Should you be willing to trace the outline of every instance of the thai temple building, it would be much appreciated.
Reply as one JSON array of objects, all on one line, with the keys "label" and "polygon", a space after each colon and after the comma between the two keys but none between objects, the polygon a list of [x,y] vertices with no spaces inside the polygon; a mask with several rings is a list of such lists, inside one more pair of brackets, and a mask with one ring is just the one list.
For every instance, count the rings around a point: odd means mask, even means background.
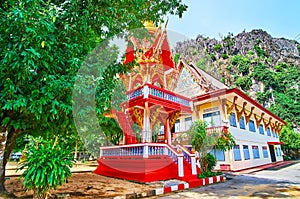
[{"label": "thai temple building", "polygon": [[[274,162],[282,161],[281,143],[278,137],[281,129],[285,122],[237,88],[230,88],[192,64],[188,64],[181,60],[175,63],[172,57],[167,35],[166,28],[156,27],[150,21],[144,24],[150,36],[139,39],[133,36],[129,38],[124,64],[136,61],[136,65],[129,74],[120,75],[126,89],[127,102],[122,103],[120,110],[113,110],[111,116],[117,120],[124,133],[124,138],[122,144],[117,146],[106,146],[100,148],[100,156],[98,160],[99,165],[95,173],[102,175],[143,182],[149,182],[158,180],[179,179],[191,182],[197,180],[197,175],[200,171],[196,163],[197,158],[190,146],[180,143],[177,138],[189,129],[194,121],[201,120],[205,121],[208,126],[207,131],[230,131],[235,140],[236,144],[231,150],[225,151],[217,150],[209,151],[218,159],[217,170],[237,171]],[[133,126],[138,127],[139,131],[134,130]]]}]

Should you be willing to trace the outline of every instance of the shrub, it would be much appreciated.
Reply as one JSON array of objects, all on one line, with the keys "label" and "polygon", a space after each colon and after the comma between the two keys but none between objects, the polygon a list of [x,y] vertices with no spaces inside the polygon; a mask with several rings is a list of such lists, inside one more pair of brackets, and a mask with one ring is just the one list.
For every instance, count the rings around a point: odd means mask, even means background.
[{"label": "shrub", "polygon": [[220,56],[224,59],[227,59],[229,56],[225,53],[224,53]]},{"label": "shrub", "polygon": [[208,56],[214,61],[216,60],[216,59],[215,55],[212,53]]},{"label": "shrub", "polygon": [[267,53],[258,45],[254,45],[254,48],[259,58],[260,57],[267,57]]},{"label": "shrub", "polygon": [[198,178],[206,178],[216,176],[218,176],[224,174],[220,171],[216,172],[207,171],[209,172],[203,172],[200,174],[198,174]]},{"label": "shrub", "polygon": [[18,170],[27,169],[21,174],[20,178],[24,178],[23,185],[26,191],[29,190],[33,190],[35,197],[40,198],[46,198],[50,195],[49,191],[59,186],[66,182],[67,178],[71,177],[71,172],[70,168],[74,162],[71,149],[68,149],[68,147],[59,145],[57,138],[54,143],[48,140],[44,140],[40,138],[31,138],[27,152],[25,152],[25,159],[18,165]]},{"label": "shrub", "polygon": [[202,167],[203,165],[202,171],[207,172],[211,172],[214,168],[216,165],[217,161],[216,159],[212,154],[208,153],[205,156],[200,159],[201,163]]},{"label": "shrub", "polygon": [[251,87],[252,83],[251,78],[247,76],[245,77],[238,77],[235,82],[236,85],[240,87],[244,90],[247,90]]},{"label": "shrub", "polygon": [[222,49],[222,45],[219,43],[218,43],[214,46],[214,50],[217,51],[221,50]]},{"label": "shrub", "polygon": [[203,59],[199,59],[196,64],[196,67],[197,65],[200,69],[205,70],[207,61],[205,60],[207,59],[201,58]]},{"label": "shrub", "polygon": [[174,55],[174,61],[176,65],[179,63],[180,55],[181,54],[177,53]]},{"label": "shrub", "polygon": [[233,56],[231,61],[232,65],[236,65],[239,72],[243,74],[243,75],[247,75],[249,72],[250,65],[251,61],[249,58],[245,57],[244,57],[241,55],[235,55],[237,56]]},{"label": "shrub", "polygon": [[225,83],[225,78],[223,77],[219,80],[223,83]]}]

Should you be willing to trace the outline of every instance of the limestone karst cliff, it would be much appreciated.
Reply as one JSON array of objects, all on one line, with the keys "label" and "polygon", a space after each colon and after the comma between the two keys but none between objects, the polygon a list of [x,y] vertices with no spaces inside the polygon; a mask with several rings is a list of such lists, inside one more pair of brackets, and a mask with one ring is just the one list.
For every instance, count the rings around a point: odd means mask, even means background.
[{"label": "limestone karst cliff", "polygon": [[220,40],[205,37],[200,35],[195,39],[177,43],[173,53],[178,55],[187,62],[193,62],[195,65],[209,73],[230,87],[239,87],[246,93],[282,118],[292,123],[294,127],[299,129],[300,125],[300,43],[296,41],[283,38],[274,38],[264,30],[253,30],[249,32],[244,32],[234,35],[229,33]]}]

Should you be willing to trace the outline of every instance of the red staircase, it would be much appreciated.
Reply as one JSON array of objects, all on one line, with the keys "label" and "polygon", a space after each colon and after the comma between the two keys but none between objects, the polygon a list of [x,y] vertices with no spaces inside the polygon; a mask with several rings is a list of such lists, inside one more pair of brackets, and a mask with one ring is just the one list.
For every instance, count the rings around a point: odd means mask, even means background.
[{"label": "red staircase", "polygon": [[[188,182],[190,187],[195,187],[204,185],[203,184],[203,180],[198,178],[198,174],[201,173],[197,165],[194,172],[194,174],[193,175],[192,166],[193,168],[192,161],[195,161],[196,164],[196,158],[195,154],[190,151],[192,150],[188,150],[190,149],[184,146],[178,145],[176,146],[181,149],[183,154],[184,154],[183,164],[184,168],[184,176],[178,179]],[[194,158],[194,160],[191,159]]]},{"label": "red staircase", "polygon": [[114,111],[115,116],[116,115],[120,126],[123,131],[125,138],[125,143],[123,144],[133,144],[137,143],[137,141],[134,133],[131,127],[132,127],[129,117],[128,119],[124,112]]}]

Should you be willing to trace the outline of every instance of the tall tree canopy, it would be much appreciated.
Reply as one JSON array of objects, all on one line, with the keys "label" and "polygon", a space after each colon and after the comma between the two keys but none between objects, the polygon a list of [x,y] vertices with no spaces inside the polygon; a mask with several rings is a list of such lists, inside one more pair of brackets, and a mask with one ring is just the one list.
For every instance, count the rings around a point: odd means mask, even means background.
[{"label": "tall tree canopy", "polygon": [[[12,149],[16,138],[20,134],[26,132],[55,133],[56,134],[65,132],[74,131],[74,125],[72,117],[72,91],[76,75],[87,54],[100,43],[107,38],[132,29],[142,27],[142,21],[151,20],[157,23],[163,20],[163,16],[169,13],[181,16],[187,7],[178,0],[162,0],[158,1],[144,0],[127,1],[123,0],[90,0],[80,1],[74,0],[64,1],[52,0],[48,1],[38,0],[8,0],[0,4],[0,106],[1,140],[0,153],[4,158],[0,160],[0,191],[5,191],[4,185],[5,167],[7,160]],[[109,68],[107,77],[111,78],[117,73],[124,70],[119,64]],[[103,83],[108,84],[107,89],[103,89],[102,95],[111,96],[110,78]],[[110,101],[109,96],[103,103]]]}]

